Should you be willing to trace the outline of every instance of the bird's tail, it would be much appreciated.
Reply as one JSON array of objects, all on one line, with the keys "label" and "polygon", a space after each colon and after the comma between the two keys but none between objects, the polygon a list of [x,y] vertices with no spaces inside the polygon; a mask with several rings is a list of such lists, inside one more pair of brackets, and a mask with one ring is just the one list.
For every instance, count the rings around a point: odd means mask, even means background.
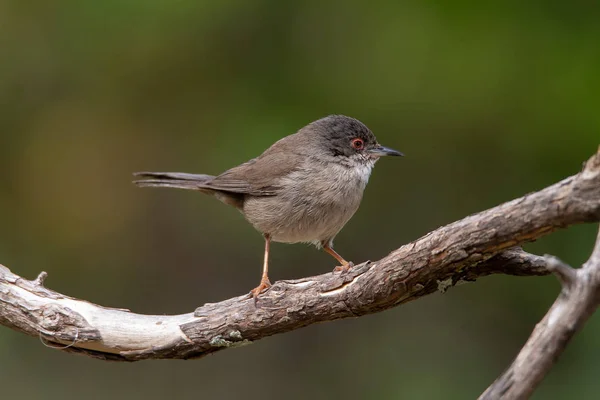
[{"label": "bird's tail", "polygon": [[193,190],[198,190],[205,189],[207,184],[214,178],[214,176],[201,174],[177,173],[163,172],[136,172],[133,176],[150,179],[146,179],[136,180],[132,182],[139,187],[163,187],[184,189]]}]

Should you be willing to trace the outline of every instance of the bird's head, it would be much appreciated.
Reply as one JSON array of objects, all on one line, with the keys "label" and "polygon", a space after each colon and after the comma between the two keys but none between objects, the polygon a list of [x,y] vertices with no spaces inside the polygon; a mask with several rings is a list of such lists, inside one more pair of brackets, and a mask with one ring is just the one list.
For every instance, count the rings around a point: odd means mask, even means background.
[{"label": "bird's head", "polygon": [[365,165],[373,166],[378,159],[383,156],[404,156],[401,152],[383,146],[378,143],[376,137],[368,127],[356,119],[341,115],[331,115],[315,121],[302,129],[299,133],[303,135],[309,136],[318,148],[319,152],[327,156],[329,160],[337,160],[344,164],[351,165]]}]

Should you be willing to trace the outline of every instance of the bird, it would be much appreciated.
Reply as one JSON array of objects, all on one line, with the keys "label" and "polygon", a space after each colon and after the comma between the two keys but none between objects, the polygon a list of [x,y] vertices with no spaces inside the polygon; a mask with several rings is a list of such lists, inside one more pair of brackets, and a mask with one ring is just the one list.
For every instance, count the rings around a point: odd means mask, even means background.
[{"label": "bird", "polygon": [[265,245],[262,273],[259,285],[249,292],[255,298],[272,286],[268,276],[270,242],[293,243],[309,243],[321,248],[336,259],[339,264],[334,270],[344,272],[353,267],[353,263],[345,259],[333,249],[333,240],[358,209],[374,165],[382,156],[404,156],[399,151],[380,145],[371,130],[359,120],[343,115],[330,115],[307,124],[296,132],[277,141],[257,157],[217,175],[195,174],[176,172],[136,172],[134,184],[140,187],[158,187],[194,190],[214,197],[222,202],[239,210],[250,224],[264,236]]}]

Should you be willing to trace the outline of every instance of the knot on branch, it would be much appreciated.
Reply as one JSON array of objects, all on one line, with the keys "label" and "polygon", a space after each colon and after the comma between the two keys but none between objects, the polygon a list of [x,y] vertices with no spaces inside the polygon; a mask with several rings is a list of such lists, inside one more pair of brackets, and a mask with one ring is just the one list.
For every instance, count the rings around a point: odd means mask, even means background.
[{"label": "knot on branch", "polygon": [[32,285],[33,284],[36,286],[42,287],[44,286],[44,282],[48,275],[47,272],[43,271],[41,272],[40,272],[36,279],[32,281]]}]

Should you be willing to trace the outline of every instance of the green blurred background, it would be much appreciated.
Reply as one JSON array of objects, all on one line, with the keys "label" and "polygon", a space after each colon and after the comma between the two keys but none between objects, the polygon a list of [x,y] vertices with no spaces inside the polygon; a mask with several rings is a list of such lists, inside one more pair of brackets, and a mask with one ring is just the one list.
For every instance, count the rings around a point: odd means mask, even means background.
[{"label": "green blurred background", "polygon": [[[381,143],[407,153],[405,159],[383,159],[376,167],[359,212],[336,239],[336,249],[354,262],[379,259],[392,250],[444,224],[546,186],[578,171],[600,142],[600,39],[599,8],[586,1],[503,1],[479,3],[435,1],[197,1],[181,0],[25,1],[0,1],[0,262],[30,280],[41,270],[49,272],[48,287],[101,304],[154,314],[190,312],[194,307],[245,293],[259,282],[263,247],[262,237],[234,210],[210,198],[191,192],[137,189],[130,183],[132,172],[142,170],[218,173],[257,155],[277,139],[326,114],[340,113],[359,118],[373,130]],[[555,298],[560,287],[553,277],[525,278],[494,276],[375,315],[313,326],[195,361],[149,361],[131,364],[106,363],[45,348],[38,340],[0,326],[0,392],[2,398],[72,399],[246,398],[352,398],[473,399],[504,370]],[[536,399],[597,398],[600,391],[600,319],[596,315],[573,341],[535,395]],[[331,271],[333,259],[307,246],[273,245],[271,280],[296,278]],[[589,257],[597,226],[570,227],[525,248],[540,254],[552,253],[577,266]]]}]

